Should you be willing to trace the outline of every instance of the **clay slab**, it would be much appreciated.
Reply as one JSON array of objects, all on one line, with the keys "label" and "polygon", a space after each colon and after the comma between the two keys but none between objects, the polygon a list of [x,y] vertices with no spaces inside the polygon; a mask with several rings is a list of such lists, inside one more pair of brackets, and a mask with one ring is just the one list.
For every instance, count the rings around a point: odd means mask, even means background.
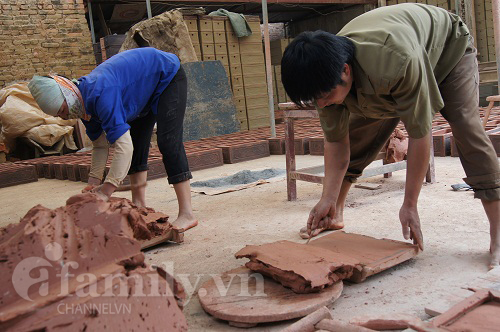
[{"label": "clay slab", "polygon": [[324,306],[330,306],[340,295],[343,288],[343,282],[337,282],[320,293],[298,294],[269,278],[265,278],[244,267],[242,267],[223,273],[220,280],[211,279],[203,284],[198,292],[199,301],[206,312],[217,318],[228,321],[231,325],[242,324],[248,327],[258,323],[282,321],[305,316]]},{"label": "clay slab", "polygon": [[348,256],[318,247],[287,241],[279,241],[258,246],[252,245],[247,246],[236,253],[236,258],[241,258],[245,257],[251,260],[245,264],[249,269],[263,274],[272,278],[297,293],[307,293],[320,291],[324,288],[352,275],[353,270],[359,262]]},{"label": "clay slab", "polygon": [[341,231],[337,231],[317,239],[311,241],[308,245],[318,248],[327,249],[341,255],[346,256],[358,262],[361,268],[354,270],[352,276],[345,279],[354,282],[362,282],[369,276],[373,275],[415,257],[418,253],[418,247],[412,244],[388,239],[377,239],[372,237],[356,234],[348,233]]}]

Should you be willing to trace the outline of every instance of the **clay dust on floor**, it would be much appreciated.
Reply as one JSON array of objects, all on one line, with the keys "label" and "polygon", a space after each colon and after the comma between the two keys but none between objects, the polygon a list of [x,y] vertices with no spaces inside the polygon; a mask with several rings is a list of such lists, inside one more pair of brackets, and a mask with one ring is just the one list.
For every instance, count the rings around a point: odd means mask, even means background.
[{"label": "clay dust on floor", "polygon": [[[489,240],[489,225],[479,200],[473,200],[473,192],[453,192],[450,185],[463,182],[464,173],[457,157],[436,158],[436,184],[422,186],[419,207],[424,237],[425,251],[415,259],[372,277],[360,284],[346,284],[342,296],[335,302],[332,312],[335,318],[347,321],[358,316],[403,312],[424,318],[424,307],[451,291],[456,290],[487,271]],[[298,230],[305,225],[310,210],[320,198],[322,186],[298,181],[298,199],[295,203],[286,201],[286,181],[280,181],[217,196],[193,194],[193,205],[200,224],[186,233],[184,243],[153,248],[146,253],[146,261],[150,264],[164,265],[172,270],[185,287],[187,294],[194,294],[184,309],[190,329],[194,331],[223,331],[240,330],[228,326],[226,322],[215,320],[203,311],[196,296],[197,288],[211,277],[244,264],[233,255],[247,244],[259,244],[281,240],[303,242],[298,235]],[[389,180],[379,176],[362,181],[383,184],[380,190],[352,189],[347,200],[345,215],[346,231],[381,238],[403,240],[398,213],[404,194],[405,171],[398,171]],[[1,226],[18,221],[33,205],[40,204],[52,209],[65,204],[65,200],[82,189],[85,184],[67,181],[40,179],[39,182],[0,189],[0,201],[2,205]],[[231,175],[239,171],[267,168],[284,168],[285,156],[273,156],[265,158],[194,172],[193,182]],[[175,218],[177,207],[174,191],[164,178],[149,182],[147,190],[148,205]],[[299,168],[322,164],[323,156],[296,156]],[[257,331],[278,331],[291,323],[262,325],[251,330]],[[121,192],[117,196],[130,198],[130,192]]]}]

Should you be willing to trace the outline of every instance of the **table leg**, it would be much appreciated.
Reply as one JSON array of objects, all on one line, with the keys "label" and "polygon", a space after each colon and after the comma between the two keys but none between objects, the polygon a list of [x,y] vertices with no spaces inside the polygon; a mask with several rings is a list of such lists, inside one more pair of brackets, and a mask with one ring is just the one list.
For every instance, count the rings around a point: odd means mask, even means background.
[{"label": "table leg", "polygon": [[285,147],[286,161],[287,183],[287,197],[288,201],[295,201],[297,197],[296,186],[296,180],[291,178],[290,174],[296,171],[295,151],[294,136],[294,119],[292,118],[285,117]]}]

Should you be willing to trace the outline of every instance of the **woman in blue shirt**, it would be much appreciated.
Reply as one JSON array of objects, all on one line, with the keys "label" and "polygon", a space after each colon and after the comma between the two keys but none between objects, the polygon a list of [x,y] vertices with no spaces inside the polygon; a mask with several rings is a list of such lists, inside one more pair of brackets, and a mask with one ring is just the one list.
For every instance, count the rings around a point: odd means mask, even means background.
[{"label": "woman in blue shirt", "polygon": [[[176,55],[147,47],[121,52],[98,66],[88,75],[72,81],[58,75],[44,76],[34,76],[29,85],[30,91],[41,108],[45,113],[65,119],[80,118],[85,125],[87,134],[93,143],[92,162],[88,184],[85,190],[94,192],[103,199],[109,198],[125,177],[129,173],[132,193],[132,201],[139,206],[145,206],[145,191],[148,167],[147,162],[151,138],[155,122],[157,126],[157,142],[162,155],[169,183],[173,184],[179,206],[179,214],[173,226],[186,230],[197,225],[191,206],[190,179],[192,178],[182,140],[184,118],[187,93],[187,79]],[[114,149],[113,158],[109,172],[102,182],[110,145]]]}]

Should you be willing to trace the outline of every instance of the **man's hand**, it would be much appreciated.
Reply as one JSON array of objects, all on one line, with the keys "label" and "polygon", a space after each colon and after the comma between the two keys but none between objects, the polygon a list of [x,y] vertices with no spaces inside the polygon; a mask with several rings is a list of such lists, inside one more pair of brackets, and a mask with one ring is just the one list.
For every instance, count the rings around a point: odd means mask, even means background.
[{"label": "man's hand", "polygon": [[307,223],[307,234],[314,236],[318,234],[314,234],[316,230],[321,230],[327,228],[330,224],[335,215],[335,211],[336,207],[334,202],[323,199],[321,199],[311,211],[308,218]]},{"label": "man's hand", "polygon": [[117,188],[113,185],[107,182],[105,182],[105,183],[96,187],[91,190],[90,191],[90,192],[95,194],[96,196],[105,201],[108,201],[111,196],[116,189]]},{"label": "man's hand", "polygon": [[101,184],[101,180],[93,177],[89,177],[87,186],[82,190],[82,193],[90,192]]},{"label": "man's hand", "polygon": [[407,206],[403,204],[400,210],[399,214],[400,222],[401,222],[403,235],[406,240],[412,239],[414,244],[417,244],[421,251],[424,249],[423,244],[423,236],[421,230],[420,221],[418,211],[416,206],[414,207]]},{"label": "man's hand", "polygon": [[100,199],[106,202],[108,201],[110,196],[107,195],[103,193],[101,189],[102,185],[95,187],[91,190],[90,189],[90,193],[92,193],[98,197]]}]

